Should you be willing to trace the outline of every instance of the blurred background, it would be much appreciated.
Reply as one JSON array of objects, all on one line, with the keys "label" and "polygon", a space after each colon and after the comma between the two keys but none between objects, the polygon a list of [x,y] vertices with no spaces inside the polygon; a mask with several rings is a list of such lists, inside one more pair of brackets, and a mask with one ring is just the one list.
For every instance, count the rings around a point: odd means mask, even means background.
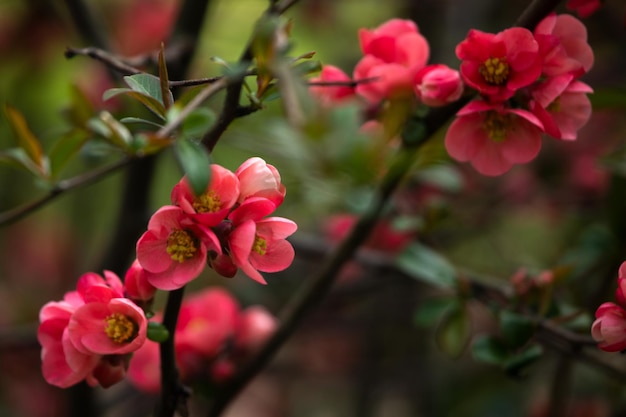
[{"label": "blurred background", "polygon": [[[546,139],[539,158],[498,178],[486,178],[446,157],[441,131],[430,143],[358,259],[347,266],[333,292],[227,411],[226,416],[373,417],[434,416],[527,417],[552,416],[549,410],[558,400],[569,417],[626,416],[624,357],[600,355],[611,371],[575,351],[545,348],[530,366],[508,374],[499,366],[475,360],[470,347],[476,335],[499,332],[493,309],[473,295],[426,284],[403,271],[396,260],[410,248],[431,247],[454,267],[499,288],[510,288],[510,278],[523,267],[531,277],[566,266],[566,276],[550,288],[552,297],[580,317],[575,330],[587,336],[595,307],[612,299],[619,264],[626,258],[626,167],[624,160],[626,61],[625,7],[620,0],[608,0],[603,8],[585,21],[596,58],[594,68],[582,79],[594,88],[594,114],[574,143]],[[80,399],[91,398],[94,416],[149,416],[155,399],[124,383],[107,390],[81,387],[63,390],[47,385],[41,376],[38,344],[35,337],[39,309],[45,302],[61,299],[83,272],[112,269],[121,274],[132,260],[135,238],[120,242],[116,231],[126,216],[122,201],[130,170],[125,168],[91,185],[66,193],[35,213],[0,229],[0,415],[34,417],[80,415]],[[249,156],[260,156],[279,169],[288,195],[276,214],[297,221],[300,230],[291,238],[297,259],[289,270],[268,277],[269,286],[261,286],[241,275],[230,280],[208,274],[194,281],[190,292],[208,286],[228,287],[242,305],[263,304],[275,315],[365,208],[386,161],[376,144],[340,134],[313,141],[288,128],[276,101],[261,111],[235,121],[216,146],[212,160],[234,171]],[[65,48],[90,46],[73,19],[67,2],[36,0],[0,0],[0,101],[20,110],[47,151],[71,126],[69,116],[78,96],[84,96],[93,115],[104,109],[115,115],[143,115],[144,110],[123,96],[103,103],[102,91],[122,84],[100,63],[85,57],[64,58]],[[495,33],[508,27],[529,1],[463,0],[302,0],[286,14],[292,21],[293,57],[315,50],[315,60],[338,66],[349,74],[360,57],[357,29],[375,27],[393,16],[414,20],[431,45],[431,61],[459,67],[453,50],[471,27]],[[171,32],[180,5],[178,0],[92,0],[83,2],[92,10],[112,52],[129,58],[153,53]],[[267,3],[259,0],[212,1],[209,5],[186,78],[216,76],[222,72],[212,57],[235,63]],[[134,226],[144,230],[148,214],[168,203],[170,190],[182,175],[171,152],[166,151],[151,159],[145,206]],[[0,163],[0,213],[46,194],[45,185],[23,170]],[[61,178],[69,178],[118,159],[120,155],[96,143],[87,143],[62,172]],[[16,146],[16,140],[5,118],[0,121],[0,151]],[[201,388],[191,400],[191,416],[202,415],[206,400]],[[336,123],[353,132],[358,122],[347,118]],[[128,247],[109,262],[114,246]],[[207,104],[219,112],[220,98]]]}]

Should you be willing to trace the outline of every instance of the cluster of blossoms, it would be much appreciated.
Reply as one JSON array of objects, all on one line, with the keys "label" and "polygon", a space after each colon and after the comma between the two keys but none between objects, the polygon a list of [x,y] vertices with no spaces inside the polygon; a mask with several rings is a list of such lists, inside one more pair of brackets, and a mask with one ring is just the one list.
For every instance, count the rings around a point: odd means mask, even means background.
[{"label": "cluster of blossoms", "polygon": [[109,271],[104,271],[104,277],[94,273],[86,273],[79,278],[76,290],[66,293],[62,301],[46,303],[40,311],[40,325],[38,331],[38,339],[42,347],[42,365],[43,375],[47,382],[53,385],[64,388],[85,380],[92,386],[101,385],[107,388],[123,379],[131,354],[145,343],[147,331],[147,322],[143,310],[124,295],[124,287],[118,276]]},{"label": "cluster of blossoms", "polygon": [[592,92],[591,88],[577,79],[590,69],[594,61],[593,52],[587,42],[586,27],[573,16],[551,14],[541,21],[532,32],[524,28],[514,27],[495,34],[471,30],[466,39],[457,46],[456,54],[462,61],[460,69],[462,77],[467,86],[474,88],[482,96],[461,109],[447,131],[445,142],[449,155],[460,161],[470,161],[476,170],[485,175],[495,176],[505,173],[515,164],[526,163],[535,158],[540,150],[543,132],[560,140],[575,140],[578,131],[590,118],[591,106],[586,94]]},{"label": "cluster of blossoms", "polygon": [[[226,290],[215,288],[209,288],[194,294],[184,300],[180,311],[174,338],[176,363],[183,383],[191,383],[196,379],[220,381],[231,376],[238,363],[259,348],[274,331],[276,327],[276,319],[263,306],[252,306],[241,310],[236,300]],[[143,392],[157,393],[160,389],[160,369],[158,365],[159,351],[159,344],[149,340],[135,353],[128,369],[128,375],[130,382]],[[157,314],[154,318],[159,319],[161,314]]]},{"label": "cluster of blossoms", "polygon": [[172,189],[171,196],[172,205],[161,206],[150,219],[147,230],[137,242],[137,260],[144,270],[147,281],[156,288],[166,290],[178,289],[197,277],[208,263],[220,276],[233,277],[239,268],[251,278],[260,283],[266,283],[260,272],[275,272],[283,270],[291,264],[294,258],[293,246],[284,239],[296,231],[297,226],[293,221],[279,217],[267,217],[282,203],[285,193],[278,171],[260,158],[254,157],[244,162],[234,173],[216,163],[210,166],[212,173],[211,180],[204,192],[196,197],[185,177]]},{"label": "cluster of blossoms", "polygon": [[595,314],[596,319],[592,325],[591,333],[593,338],[598,342],[598,347],[603,350],[609,352],[614,352],[626,350],[626,261],[620,265],[618,276],[618,287],[616,291],[616,297],[617,303],[610,302],[606,302],[599,306]]},{"label": "cluster of blossoms", "polygon": [[[49,384],[65,388],[85,380],[91,385],[111,386],[124,378],[133,352],[139,356],[138,370],[132,374],[140,387],[156,383],[147,374],[146,369],[157,369],[158,355],[157,343],[147,343],[148,323],[144,310],[150,312],[156,289],[171,290],[180,288],[198,276],[207,265],[223,276],[232,277],[240,269],[251,278],[261,283],[266,283],[260,272],[276,272],[287,268],[294,259],[294,249],[285,239],[298,228],[293,221],[278,217],[267,217],[282,203],[285,193],[278,171],[260,158],[251,158],[242,164],[235,173],[215,164],[211,165],[212,177],[205,191],[197,197],[184,177],[171,192],[172,205],[161,207],[150,219],[147,230],[137,242],[137,258],[126,272],[123,283],[114,272],[104,270],[104,276],[89,272],[80,277],[76,290],[67,293],[62,301],[47,303],[40,311],[39,341],[42,346],[42,365],[44,377]],[[236,301],[224,290],[211,290],[192,298],[183,304],[176,332],[177,357],[184,375],[189,375],[208,359],[213,365],[211,372],[224,378],[230,375],[238,358],[254,350],[275,329],[275,319],[262,307],[252,307],[240,312]]]},{"label": "cluster of blossoms", "polygon": [[342,83],[346,85],[326,86],[313,86],[310,91],[325,104],[337,104],[356,96],[364,101],[367,105],[375,108],[385,101],[417,98],[428,106],[440,106],[457,100],[463,92],[463,86],[458,72],[442,64],[427,65],[430,53],[428,42],[419,31],[417,25],[410,20],[392,19],[372,30],[359,29],[360,48],[364,55],[355,66],[353,77],[359,83],[354,87],[350,86],[351,78],[337,67],[330,65],[324,66],[319,77],[314,78],[310,82],[333,83]]}]

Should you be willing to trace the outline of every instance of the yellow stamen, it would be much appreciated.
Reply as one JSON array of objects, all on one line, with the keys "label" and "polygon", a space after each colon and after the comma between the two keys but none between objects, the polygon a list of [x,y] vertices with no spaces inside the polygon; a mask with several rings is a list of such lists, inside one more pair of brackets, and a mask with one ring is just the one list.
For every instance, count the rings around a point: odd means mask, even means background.
[{"label": "yellow stamen", "polygon": [[166,250],[172,259],[181,263],[193,257],[197,249],[197,240],[189,232],[179,229],[172,231],[168,237]]},{"label": "yellow stamen", "polygon": [[107,335],[114,343],[119,344],[130,342],[134,339],[137,333],[137,325],[125,315],[118,313],[114,313],[105,318],[105,326],[104,330]]},{"label": "yellow stamen", "polygon": [[192,204],[197,213],[214,213],[218,211],[222,208],[222,204],[219,196],[214,190],[210,190],[195,198]]},{"label": "yellow stamen", "polygon": [[504,58],[489,58],[480,66],[479,71],[480,73],[487,83],[494,85],[501,85],[506,83],[508,79],[509,75],[509,66],[506,62]]},{"label": "yellow stamen", "polygon": [[495,142],[501,142],[505,140],[507,136],[507,133],[510,127],[510,115],[506,114],[501,114],[495,111],[491,111],[486,113],[483,122],[483,126],[487,133],[490,139]]},{"label": "yellow stamen", "polygon": [[257,235],[256,234],[255,239],[253,245],[252,250],[262,256],[266,254],[267,250],[267,241]]}]

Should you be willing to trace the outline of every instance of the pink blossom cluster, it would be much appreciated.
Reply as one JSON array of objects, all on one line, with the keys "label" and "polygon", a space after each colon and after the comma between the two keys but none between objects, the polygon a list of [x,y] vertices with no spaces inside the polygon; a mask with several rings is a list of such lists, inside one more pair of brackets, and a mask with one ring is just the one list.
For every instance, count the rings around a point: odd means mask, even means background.
[{"label": "pink blossom cluster", "polygon": [[117,275],[110,271],[104,271],[104,276],[89,272],[80,277],[75,291],[68,292],[61,301],[50,302],[44,305],[40,312],[40,325],[38,329],[38,339],[42,347],[41,357],[43,375],[47,382],[64,389],[85,379],[89,385],[108,387],[122,380],[125,374],[131,354],[142,346],[146,340],[147,322],[142,309],[125,297],[123,285]]},{"label": "pink blossom cluster", "polygon": [[466,38],[456,47],[456,54],[462,61],[460,70],[463,81],[480,94],[480,98],[471,102],[461,109],[447,131],[445,144],[449,154],[456,160],[470,162],[476,170],[485,175],[496,176],[506,172],[516,164],[527,163],[536,157],[541,147],[543,132],[557,139],[570,141],[576,139],[578,130],[587,122],[591,114],[591,106],[586,94],[592,92],[590,87],[577,79],[590,69],[594,60],[593,52],[587,41],[586,27],[572,15],[557,15],[553,13],[542,20],[532,32],[524,28],[514,27],[495,34],[471,30]]},{"label": "pink blossom cluster", "polygon": [[286,192],[277,169],[257,156],[244,162],[234,173],[220,165],[212,164],[209,168],[212,174],[210,183],[202,194],[196,196],[185,176],[171,191],[171,205],[162,206],[149,220],[147,230],[137,242],[137,260],[148,283],[158,289],[169,290],[180,288],[201,274],[207,264],[222,276],[233,277],[239,269],[257,282],[266,283],[260,272],[275,272],[283,270],[291,264],[294,258],[293,246],[284,239],[296,231],[297,226],[293,221],[279,217],[268,217],[283,201]]},{"label": "pink blossom cluster", "polygon": [[[197,379],[220,381],[231,376],[239,362],[258,349],[276,329],[277,321],[263,306],[252,306],[242,310],[235,299],[226,290],[215,288],[208,288],[192,295],[184,300],[180,312],[174,337],[176,362],[183,382],[190,383]],[[155,342],[148,340],[134,355],[128,371],[129,380],[141,391],[156,393],[160,390],[159,345]]]},{"label": "pink blossom cluster", "polygon": [[591,330],[592,336],[598,343],[598,347],[603,350],[609,352],[626,351],[626,262],[623,262],[619,268],[618,277],[618,287],[616,291],[616,299],[617,303],[610,302],[606,302],[599,306],[595,313],[596,320],[593,322]]},{"label": "pink blossom cluster", "polygon": [[323,66],[320,76],[310,80],[314,83],[330,84],[311,87],[311,92],[323,103],[328,105],[341,103],[356,96],[365,101],[368,105],[376,107],[386,100],[418,98],[423,103],[430,106],[440,106],[457,100],[463,92],[463,86],[458,71],[441,64],[427,65],[430,53],[430,49],[427,41],[413,21],[395,18],[388,21],[374,29],[359,29],[360,46],[363,56],[354,68],[353,77],[357,84],[356,87],[350,85],[352,79],[340,69],[331,65]]}]

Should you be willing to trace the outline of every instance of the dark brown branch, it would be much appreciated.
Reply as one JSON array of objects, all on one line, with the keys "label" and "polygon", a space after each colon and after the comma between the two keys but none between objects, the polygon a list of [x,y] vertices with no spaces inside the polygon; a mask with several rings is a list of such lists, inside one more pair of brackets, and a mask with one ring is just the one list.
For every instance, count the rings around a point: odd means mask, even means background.
[{"label": "dark brown branch", "polygon": [[130,75],[142,73],[143,71],[133,66],[119,57],[104,50],[96,47],[77,48],[67,47],[65,53],[65,57],[70,59],[76,56],[84,56],[89,57],[102,63],[108,68],[117,72],[123,75]]}]

